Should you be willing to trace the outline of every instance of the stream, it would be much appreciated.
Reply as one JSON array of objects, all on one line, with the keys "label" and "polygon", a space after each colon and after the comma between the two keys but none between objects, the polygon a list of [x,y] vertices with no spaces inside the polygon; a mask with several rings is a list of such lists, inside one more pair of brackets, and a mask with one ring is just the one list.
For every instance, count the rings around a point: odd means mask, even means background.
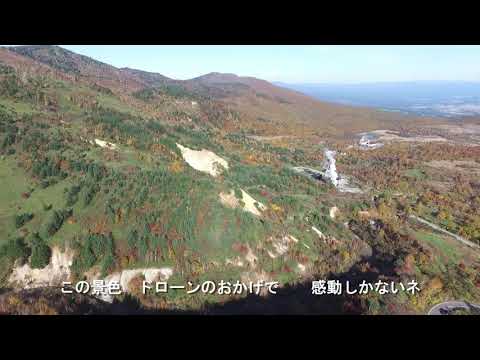
[{"label": "stream", "polygon": [[336,167],[336,158],[335,160],[336,151],[325,149],[324,154],[326,159],[325,160],[323,168],[323,171],[301,166],[293,167],[293,170],[297,172],[305,175],[317,180],[327,181],[331,182],[334,187],[340,192],[357,193],[364,193],[359,187],[350,186],[347,178],[339,174]]},{"label": "stream", "polygon": [[336,167],[336,158],[335,160],[336,151],[330,150],[326,148],[324,153],[326,158],[326,161],[324,166],[325,170],[325,175],[335,187],[338,191],[342,192],[355,193],[361,193],[363,192],[359,187],[350,186],[347,178],[339,174]]}]

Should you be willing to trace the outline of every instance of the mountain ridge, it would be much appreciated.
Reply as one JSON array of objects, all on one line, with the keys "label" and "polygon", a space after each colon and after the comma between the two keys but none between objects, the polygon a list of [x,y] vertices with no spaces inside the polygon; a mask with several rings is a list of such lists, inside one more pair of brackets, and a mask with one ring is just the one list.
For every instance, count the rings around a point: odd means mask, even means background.
[{"label": "mountain ridge", "polygon": [[[0,61],[8,54],[18,55],[13,62],[19,63],[28,61],[29,65],[41,68],[43,72],[53,74],[69,81],[79,81],[109,89],[126,101],[145,111],[155,114],[156,103],[159,99],[156,93],[190,94],[194,97],[199,96],[209,98],[238,112],[245,118],[245,123],[255,124],[266,129],[264,119],[273,124],[278,124],[283,131],[292,131],[300,126],[310,132],[321,131],[352,133],[362,130],[372,130],[377,128],[392,127],[405,126],[417,121],[424,123],[430,119],[413,119],[393,114],[386,114],[371,108],[355,107],[318,100],[293,89],[288,89],[258,78],[226,73],[213,72],[186,80],[174,80],[159,73],[145,71],[126,67],[118,68],[63,48],[59,46],[44,45],[7,48],[0,53]],[[133,95],[141,93],[150,93],[147,100],[140,102]],[[273,132],[279,132],[274,126],[269,126]],[[20,61],[18,56],[22,56],[24,60]]]}]

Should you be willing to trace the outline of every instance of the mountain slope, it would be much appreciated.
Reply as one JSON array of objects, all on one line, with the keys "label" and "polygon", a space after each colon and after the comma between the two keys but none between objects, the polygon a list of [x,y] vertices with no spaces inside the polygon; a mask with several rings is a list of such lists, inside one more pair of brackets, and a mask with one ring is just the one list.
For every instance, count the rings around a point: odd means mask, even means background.
[{"label": "mountain slope", "polygon": [[226,89],[231,90],[219,99],[229,104],[248,117],[253,121],[257,120],[283,124],[283,129],[292,126],[297,128],[300,126],[305,129],[314,129],[318,132],[326,132],[330,134],[351,135],[361,131],[383,128],[395,128],[416,125],[423,125],[431,123],[432,119],[426,118],[410,117],[378,111],[374,109],[330,103],[316,100],[304,94],[289,89],[274,85],[266,81],[249,77],[241,77],[231,74],[212,73],[190,80],[193,84],[198,84],[217,89]]},{"label": "mountain slope", "polygon": [[123,72],[111,65],[103,63],[83,55],[75,53],[57,46],[50,46],[42,45],[40,46],[21,46],[8,48],[9,50],[51,67],[76,78],[96,83],[102,86],[109,88],[114,91],[132,92],[143,88],[147,85],[136,77],[131,75],[127,72]]},{"label": "mountain slope", "polygon": [[241,77],[231,74],[211,73],[185,81],[170,79],[160,74],[126,68],[120,69],[55,46],[21,46],[11,50],[58,70],[64,76],[69,76],[105,87],[123,96],[138,94],[145,99],[147,104],[136,103],[144,110],[154,108],[159,99],[154,95],[158,92],[169,95],[206,99],[225,104],[242,117],[242,126],[252,129],[256,127],[261,133],[293,132],[301,126],[302,132],[315,132],[344,135],[362,131],[383,128],[396,128],[417,123],[428,124],[430,119],[423,118],[408,118],[400,115],[377,111],[372,109],[321,102],[301,93],[274,85],[266,81],[250,77]]},{"label": "mountain slope", "polygon": [[124,74],[126,74],[141,80],[145,85],[145,86],[152,87],[160,86],[166,83],[173,81],[173,80],[167,77],[157,73],[149,72],[135,69],[127,68],[121,68],[120,71]]},{"label": "mountain slope", "polygon": [[43,63],[29,57],[24,56],[18,53],[11,50],[11,48],[0,48],[0,61],[3,65],[8,66],[16,70],[20,74],[27,74],[31,76],[35,75],[50,75],[54,77],[58,77],[67,80],[73,80],[74,77],[65,73],[64,72],[51,67]]}]

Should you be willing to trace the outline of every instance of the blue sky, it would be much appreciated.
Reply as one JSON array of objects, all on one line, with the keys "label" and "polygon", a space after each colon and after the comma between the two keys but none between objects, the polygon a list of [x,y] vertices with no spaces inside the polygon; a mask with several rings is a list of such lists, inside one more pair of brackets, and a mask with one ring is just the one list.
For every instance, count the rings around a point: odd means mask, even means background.
[{"label": "blue sky", "polygon": [[233,73],[243,76],[252,76],[271,81],[321,83],[350,83],[396,81],[447,80],[480,81],[480,46],[446,46],[442,45],[432,46],[338,46],[238,46],[142,46],[138,45],[124,46],[100,46],[60,45],[66,48],[118,67],[130,67],[159,73],[175,79],[186,79],[212,72],[224,72]]}]

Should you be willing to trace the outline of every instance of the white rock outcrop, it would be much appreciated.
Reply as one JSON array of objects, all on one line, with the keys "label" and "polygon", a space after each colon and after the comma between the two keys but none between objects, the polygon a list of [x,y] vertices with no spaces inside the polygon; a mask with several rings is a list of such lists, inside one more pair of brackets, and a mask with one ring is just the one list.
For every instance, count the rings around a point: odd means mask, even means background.
[{"label": "white rock outcrop", "polygon": [[271,238],[274,251],[274,253],[267,251],[268,255],[272,258],[277,258],[275,257],[281,256],[288,252],[288,251],[291,247],[292,244],[295,244],[299,242],[296,238],[290,235],[286,235],[278,237],[272,238]]},{"label": "white rock outcrop", "polygon": [[112,150],[116,150],[118,148],[116,144],[108,142],[103,140],[97,139],[95,139],[95,144],[103,148],[107,148]]},{"label": "white rock outcrop", "polygon": [[[143,276],[146,282],[154,284],[153,283],[157,281],[165,281],[169,279],[173,274],[173,269],[167,267],[162,268],[155,268],[133,269],[129,269],[114,273],[109,275],[104,279],[104,283],[107,284],[111,282],[115,282],[119,283],[123,294],[131,291],[130,284],[131,281],[138,276]],[[113,296],[109,294],[103,293],[98,295],[99,298],[107,302],[113,302]]]},{"label": "white rock outcrop", "polygon": [[197,151],[183,146],[177,143],[176,145],[180,149],[183,158],[190,166],[196,170],[207,173],[214,177],[218,176],[224,169],[228,169],[228,162],[211,151],[205,149]]},{"label": "white rock outcrop", "polygon": [[238,199],[235,194],[234,190],[231,190],[230,193],[220,193],[219,195],[221,203],[226,206],[233,208],[239,207],[241,206],[240,201],[244,202],[243,203],[243,210],[247,211],[257,216],[262,216],[261,211],[264,211],[268,208],[263,204],[256,200],[242,189],[240,189],[242,195],[242,199]]},{"label": "white rock outcrop", "polygon": [[9,283],[14,284],[22,288],[32,288],[50,286],[61,286],[63,281],[69,281],[71,273],[70,268],[73,262],[73,251],[66,249],[64,253],[57,247],[53,247],[50,262],[47,266],[41,269],[32,269],[29,264],[14,267],[9,279]]},{"label": "white rock outcrop", "polygon": [[[47,266],[41,269],[32,269],[29,264],[14,267],[12,272],[8,280],[10,284],[23,289],[51,286],[62,286],[64,282],[70,281],[71,271],[71,266],[73,262],[74,252],[68,248],[63,252],[57,247],[53,247],[50,262]],[[108,284],[111,282],[119,282],[122,292],[127,292],[131,291],[129,285],[132,279],[141,275],[145,278],[145,281],[152,283],[156,281],[167,281],[173,274],[173,269],[169,267],[164,267],[160,268],[128,269],[111,274],[104,278],[104,284]],[[94,280],[102,280],[99,273],[90,273],[86,272],[87,279],[91,286]],[[106,294],[100,294],[96,296],[104,301],[113,302],[113,296]]]},{"label": "white rock outcrop", "polygon": [[327,239],[326,238],[326,236],[318,229],[314,226],[310,227],[312,228],[313,231],[314,229],[315,234],[316,232],[318,236],[323,240]]},{"label": "white rock outcrop", "polygon": [[335,207],[330,208],[329,215],[331,219],[335,219],[335,218],[339,212],[339,211],[338,207],[334,206]]}]

